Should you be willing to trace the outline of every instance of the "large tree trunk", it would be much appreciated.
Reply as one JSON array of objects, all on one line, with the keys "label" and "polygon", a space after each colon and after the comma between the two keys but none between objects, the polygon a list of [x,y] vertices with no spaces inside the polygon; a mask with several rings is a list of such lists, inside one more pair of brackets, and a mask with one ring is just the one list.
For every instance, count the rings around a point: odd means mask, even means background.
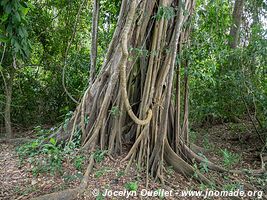
[{"label": "large tree trunk", "polygon": [[[123,0],[116,29],[109,47],[102,69],[93,83],[86,91],[81,101],[68,124],[61,127],[55,135],[59,141],[72,140],[75,132],[81,130],[82,134],[81,139],[82,149],[91,152],[96,148],[108,149],[109,154],[121,154],[123,141],[131,142],[132,146],[123,161],[130,160],[126,171],[132,162],[146,170],[147,180],[150,175],[163,181],[164,164],[172,165],[175,170],[187,176],[195,176],[204,183],[209,184],[210,182],[190,165],[194,161],[199,162],[206,162],[209,167],[221,171],[225,170],[203,159],[188,148],[188,80],[185,86],[185,102],[183,124],[174,120],[180,120],[180,99],[175,103],[172,98],[175,63],[179,43],[185,42],[188,37],[188,27],[184,26],[191,16],[194,6],[194,0],[177,1],[173,0]],[[73,199],[72,196],[84,190],[88,181],[88,174],[92,169],[93,157],[91,157],[84,179],[80,187],[73,190],[69,190],[44,196],[36,199]],[[176,95],[180,97],[180,83],[175,84],[179,86]],[[66,198],[66,192],[73,194]],[[178,74],[177,82],[181,81]]]},{"label": "large tree trunk", "polygon": [[[96,145],[103,149],[108,148],[110,154],[120,153],[122,149],[122,141],[127,138],[134,144],[125,159],[130,159],[130,164],[134,159],[141,166],[145,167],[152,174],[157,177],[162,177],[162,164],[164,160],[164,156],[165,144],[170,142],[176,132],[170,116],[170,107],[173,103],[171,100],[173,85],[173,78],[177,48],[183,25],[189,18],[194,6],[193,0],[180,1],[164,0],[136,0],[132,1],[128,0],[124,0],[122,5],[118,22],[116,29],[100,74],[85,93],[81,103],[76,110],[66,129],[60,129],[57,135],[59,140],[71,138],[75,130],[81,129],[82,133],[82,145],[83,149],[92,150]],[[187,131],[188,119],[186,119],[185,126],[182,130]],[[88,117],[88,124],[84,123],[86,117]],[[117,113],[113,112],[117,109]]]},{"label": "large tree trunk", "polygon": [[[133,144],[124,160],[129,160],[129,165],[134,161],[139,166],[146,170],[147,176],[151,175],[164,181],[163,174],[165,163],[172,165],[175,170],[185,175],[191,176],[197,173],[192,166],[183,160],[187,155],[187,160],[196,157],[199,162],[203,161],[187,147],[188,115],[188,95],[184,98],[186,102],[183,127],[176,127],[181,124],[174,122],[174,102],[172,98],[175,63],[179,42],[185,42],[179,37],[187,35],[183,26],[192,13],[195,4],[193,0],[178,1],[174,0],[123,0],[116,29],[103,65],[99,75],[85,93],[73,116],[66,127],[62,126],[56,134],[57,140],[71,140],[76,130],[82,130],[82,149],[91,152],[96,148],[108,149],[110,155],[122,152],[123,141],[127,140]],[[210,182],[198,172],[198,179],[205,183]],[[84,188],[88,180],[84,180],[82,185],[74,193]],[[58,199],[59,192],[48,197]],[[92,167],[90,163],[85,174],[90,172]],[[187,135],[182,139],[180,135]],[[181,106],[179,102],[175,106]],[[180,118],[177,114],[176,119]],[[188,93],[188,87],[185,92]],[[176,141],[172,142],[174,137]]]}]

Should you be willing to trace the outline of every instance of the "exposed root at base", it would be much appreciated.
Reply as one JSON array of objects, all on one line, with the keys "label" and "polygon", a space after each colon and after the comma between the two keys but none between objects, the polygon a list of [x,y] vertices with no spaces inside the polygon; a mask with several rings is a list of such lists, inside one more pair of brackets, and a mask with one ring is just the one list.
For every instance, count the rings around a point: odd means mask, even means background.
[{"label": "exposed root at base", "polygon": [[75,200],[80,195],[84,192],[84,188],[79,187],[74,189],[69,189],[53,193],[48,194],[31,199],[33,200]]},{"label": "exposed root at base", "polygon": [[11,139],[6,138],[4,139],[0,139],[0,143],[24,143],[33,141],[33,139],[25,138],[9,138]]},{"label": "exposed root at base", "polygon": [[195,170],[193,167],[186,162],[173,151],[169,144],[167,140],[165,140],[164,158],[167,163],[172,166],[175,171],[180,173],[184,175],[186,177],[191,177],[195,175],[197,175],[197,180],[205,184],[211,185],[211,182],[204,176],[200,173],[196,171]]}]

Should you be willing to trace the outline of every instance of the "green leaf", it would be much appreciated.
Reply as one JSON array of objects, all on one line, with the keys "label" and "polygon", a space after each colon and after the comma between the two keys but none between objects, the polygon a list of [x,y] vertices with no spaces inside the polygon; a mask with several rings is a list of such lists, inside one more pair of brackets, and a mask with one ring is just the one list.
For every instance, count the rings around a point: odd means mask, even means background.
[{"label": "green leaf", "polygon": [[0,5],[5,6],[7,4],[8,0],[1,0],[1,1]]},{"label": "green leaf", "polygon": [[56,140],[54,138],[50,138],[50,143],[54,145],[56,145]]},{"label": "green leaf", "polygon": [[29,13],[30,8],[21,7],[21,10],[24,16],[27,15],[28,11]]},{"label": "green leaf", "polygon": [[0,35],[0,42],[7,43],[8,42],[8,38],[5,36],[1,34]]},{"label": "green leaf", "polygon": [[2,18],[0,18],[2,23],[6,21],[7,21],[7,20],[9,16],[8,12],[7,14],[6,12],[5,14],[0,17]]},{"label": "green leaf", "polygon": [[24,27],[19,27],[18,29],[18,33],[22,38],[27,37],[26,33],[27,33]]},{"label": "green leaf", "polygon": [[15,12],[15,20],[16,18],[17,22],[20,22],[21,21],[21,17],[18,12]]},{"label": "green leaf", "polygon": [[11,5],[9,3],[5,8],[5,12],[8,14],[10,14],[12,9]]},{"label": "green leaf", "polygon": [[21,47],[17,40],[13,38],[11,39],[11,43],[14,49],[15,53],[20,52],[18,51],[22,48]]},{"label": "green leaf", "polygon": [[6,32],[10,35],[12,35],[12,25],[10,24],[9,23],[6,29]]}]

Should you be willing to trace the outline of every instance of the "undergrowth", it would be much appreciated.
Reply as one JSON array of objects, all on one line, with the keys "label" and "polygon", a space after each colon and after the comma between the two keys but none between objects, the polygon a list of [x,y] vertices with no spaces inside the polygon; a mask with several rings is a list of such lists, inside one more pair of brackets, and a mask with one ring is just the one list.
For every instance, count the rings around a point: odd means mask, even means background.
[{"label": "undergrowth", "polygon": [[34,129],[38,138],[28,143],[26,143],[16,148],[16,150],[19,156],[20,164],[21,165],[28,163],[31,165],[30,170],[34,176],[36,176],[41,173],[48,173],[52,175],[58,174],[63,175],[63,162],[70,163],[76,170],[81,171],[85,163],[85,156],[77,154],[78,149],[80,145],[79,140],[75,140],[71,141],[67,144],[62,144],[57,142],[55,138],[49,138],[49,137],[54,129],[43,129],[39,126]]}]

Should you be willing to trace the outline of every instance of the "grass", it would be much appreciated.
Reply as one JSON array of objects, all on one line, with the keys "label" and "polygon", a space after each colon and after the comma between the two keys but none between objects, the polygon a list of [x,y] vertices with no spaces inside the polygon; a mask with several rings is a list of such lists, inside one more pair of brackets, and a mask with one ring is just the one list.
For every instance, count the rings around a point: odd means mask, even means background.
[{"label": "grass", "polygon": [[124,187],[126,188],[124,189],[127,189],[129,191],[137,191],[138,187],[138,182],[130,182],[126,183]]},{"label": "grass", "polygon": [[[22,162],[30,162],[33,168],[31,168],[32,172],[35,176],[42,173],[54,173],[60,172],[60,168],[63,168],[62,164],[68,156],[72,158],[71,163],[76,170],[82,171],[86,158],[81,155],[77,155],[73,154],[73,148],[70,146],[63,148],[56,140],[52,139],[47,143],[43,143],[40,139],[24,145],[17,150],[22,158]],[[124,169],[121,168],[113,173],[107,173],[113,170],[106,165],[105,158],[108,151],[102,150],[96,150],[93,154],[95,160],[98,164],[94,175],[95,180],[101,181],[104,179],[110,181],[114,176],[118,180],[115,184],[111,182],[111,189],[113,188],[112,184],[122,187],[130,191],[136,191],[143,186],[143,174],[144,170],[141,166],[135,165],[135,177],[137,173],[137,178],[133,178],[133,174],[125,174]],[[223,149],[213,147],[216,147],[209,141],[215,141],[210,134],[212,133],[205,132],[202,140],[205,148],[211,150],[216,154],[216,158],[220,157],[221,165],[227,168],[231,168],[241,160],[241,155],[232,152],[228,145],[218,145]],[[207,158],[202,154],[198,154],[205,159],[202,163],[196,164],[193,166],[195,170],[206,175],[213,180],[212,174],[209,170],[205,161]],[[235,190],[241,186],[236,183],[231,183],[230,177],[225,177],[221,176],[224,180],[222,186],[224,190]],[[68,172],[63,174],[64,183],[61,183],[64,188],[73,181],[79,179],[79,176]],[[262,188],[266,187],[266,177],[254,177],[250,179],[252,184]],[[173,168],[170,166],[165,168],[167,177],[173,176],[174,172]],[[197,139],[201,140],[201,135],[197,135],[196,132],[190,132],[190,136],[192,140],[197,141]],[[202,184],[198,186],[203,190],[212,188],[212,186]],[[32,193],[31,188],[26,188],[25,193]],[[95,199],[105,199],[101,194]],[[154,187],[153,189],[161,187]],[[83,176],[81,172],[80,176]],[[158,197],[161,199],[164,197]],[[119,179],[120,177],[124,178]],[[57,191],[58,187],[56,187]]]},{"label": "grass", "polygon": [[223,189],[227,191],[234,191],[238,189],[243,190],[242,186],[240,184],[236,183],[230,183],[223,185]]}]

